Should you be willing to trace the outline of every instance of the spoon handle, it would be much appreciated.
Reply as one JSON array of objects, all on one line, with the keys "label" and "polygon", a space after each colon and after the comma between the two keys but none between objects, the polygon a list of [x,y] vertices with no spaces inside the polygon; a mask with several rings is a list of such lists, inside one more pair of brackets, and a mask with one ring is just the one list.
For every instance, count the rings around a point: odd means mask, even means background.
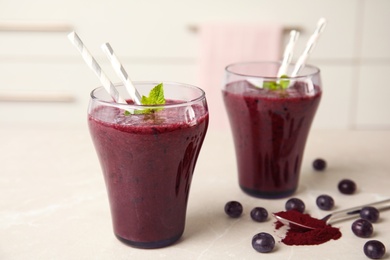
[{"label": "spoon handle", "polygon": [[324,220],[328,224],[334,223],[343,220],[353,218],[359,215],[360,211],[363,207],[365,207],[369,206],[377,208],[379,210],[383,210],[390,209],[390,199],[385,199],[387,200],[384,200],[359,206],[343,210],[337,211],[334,212],[326,216],[321,220]]}]

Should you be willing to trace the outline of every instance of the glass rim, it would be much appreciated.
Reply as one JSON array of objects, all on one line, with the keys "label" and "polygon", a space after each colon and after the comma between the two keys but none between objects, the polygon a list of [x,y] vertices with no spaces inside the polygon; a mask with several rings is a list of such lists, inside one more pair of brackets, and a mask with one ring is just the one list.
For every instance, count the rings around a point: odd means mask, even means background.
[{"label": "glass rim", "polygon": [[[239,76],[244,77],[259,78],[272,80],[273,79],[280,79],[280,77],[274,76],[270,76],[252,75],[241,73],[235,72],[231,70],[232,67],[240,65],[268,65],[276,65],[280,66],[282,62],[280,61],[247,61],[245,62],[238,62],[232,63],[226,66],[225,68],[225,72],[233,74]],[[320,74],[320,70],[318,67],[308,64],[307,64],[302,68],[308,68],[314,71],[310,73],[307,73],[293,77],[291,77],[287,75],[287,77],[282,77],[285,79],[300,79],[314,76]],[[288,67],[294,67],[296,63],[290,63]]]},{"label": "glass rim", "polygon": [[[195,98],[187,101],[183,100],[177,100],[180,102],[167,104],[157,105],[146,105],[130,104],[118,103],[111,99],[110,101],[102,99],[96,96],[96,92],[100,90],[104,89],[104,86],[100,86],[93,89],[90,93],[91,100],[102,104],[103,105],[117,107],[126,110],[132,109],[137,110],[146,109],[167,108],[171,108],[189,106],[200,102],[206,99],[205,91],[198,87],[190,84],[171,81],[134,81],[132,82],[135,86],[146,85],[153,85],[155,86],[161,83],[165,84],[164,85],[164,89],[167,86],[171,86],[175,85],[177,86],[184,87],[198,91],[199,91],[199,95]],[[124,87],[124,83],[115,83],[113,87]],[[104,90],[103,90],[107,95],[111,95]]]}]

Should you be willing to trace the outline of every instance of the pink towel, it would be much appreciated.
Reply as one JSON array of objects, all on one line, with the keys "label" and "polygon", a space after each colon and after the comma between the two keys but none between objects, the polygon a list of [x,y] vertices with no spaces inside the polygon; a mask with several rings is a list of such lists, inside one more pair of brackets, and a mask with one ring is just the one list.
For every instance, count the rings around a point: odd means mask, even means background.
[{"label": "pink towel", "polygon": [[222,98],[221,90],[223,86],[223,81],[225,73],[225,67],[232,63],[247,61],[276,61],[281,59],[282,45],[283,27],[277,24],[270,23],[254,24],[211,23],[210,23],[204,23],[199,28],[200,43],[199,70],[199,79],[198,86],[205,90],[208,102],[210,115],[210,129],[225,130],[229,125],[227,116]]}]

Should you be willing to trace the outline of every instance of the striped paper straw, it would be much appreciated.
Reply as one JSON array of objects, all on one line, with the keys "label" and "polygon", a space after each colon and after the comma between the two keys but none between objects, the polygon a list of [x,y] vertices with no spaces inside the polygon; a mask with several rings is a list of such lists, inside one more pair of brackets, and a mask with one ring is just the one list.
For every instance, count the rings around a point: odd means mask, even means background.
[{"label": "striped paper straw", "polygon": [[86,63],[93,71],[98,77],[106,91],[108,92],[115,102],[119,103],[123,103],[126,104],[127,102],[122,98],[117,90],[102,70],[100,66],[95,59],[91,54],[83,43],[80,38],[75,32],[72,32],[68,34],[68,38],[81,54],[83,59]]},{"label": "striped paper straw", "polygon": [[297,76],[299,72],[305,65],[306,61],[313,50],[317,42],[320,35],[323,31],[326,25],[326,20],[322,17],[318,22],[315,30],[311,37],[310,37],[302,54],[298,59],[291,76],[293,77]]},{"label": "striped paper straw", "polygon": [[126,88],[127,92],[128,92],[135,103],[139,105],[141,104],[141,97],[139,93],[132,82],[131,81],[126,71],[114,52],[113,49],[109,43],[106,43],[101,46],[102,49],[106,54],[111,63],[111,64],[118,76],[121,80]]},{"label": "striped paper straw", "polygon": [[281,77],[282,75],[286,75],[287,68],[290,63],[292,59],[295,45],[297,40],[299,36],[299,32],[295,30],[292,30],[290,33],[290,38],[288,43],[286,46],[284,51],[282,63],[278,71],[277,77]]}]

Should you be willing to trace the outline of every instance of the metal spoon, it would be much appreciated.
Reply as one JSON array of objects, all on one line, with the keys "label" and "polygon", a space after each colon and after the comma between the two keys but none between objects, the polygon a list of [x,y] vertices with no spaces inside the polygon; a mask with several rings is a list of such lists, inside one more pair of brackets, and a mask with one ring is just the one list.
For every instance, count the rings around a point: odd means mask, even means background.
[{"label": "metal spoon", "polygon": [[[356,217],[357,216],[359,215],[360,211],[363,207],[367,207],[369,206],[377,208],[379,210],[383,210],[390,209],[390,199],[386,199],[381,201],[367,204],[360,206],[358,206],[351,208],[334,212],[328,215],[321,219],[322,220],[326,222],[326,224],[329,224]],[[284,218],[281,217],[274,214],[273,215],[274,217],[283,224],[291,227],[293,226],[301,228],[310,230],[315,228]]]}]

